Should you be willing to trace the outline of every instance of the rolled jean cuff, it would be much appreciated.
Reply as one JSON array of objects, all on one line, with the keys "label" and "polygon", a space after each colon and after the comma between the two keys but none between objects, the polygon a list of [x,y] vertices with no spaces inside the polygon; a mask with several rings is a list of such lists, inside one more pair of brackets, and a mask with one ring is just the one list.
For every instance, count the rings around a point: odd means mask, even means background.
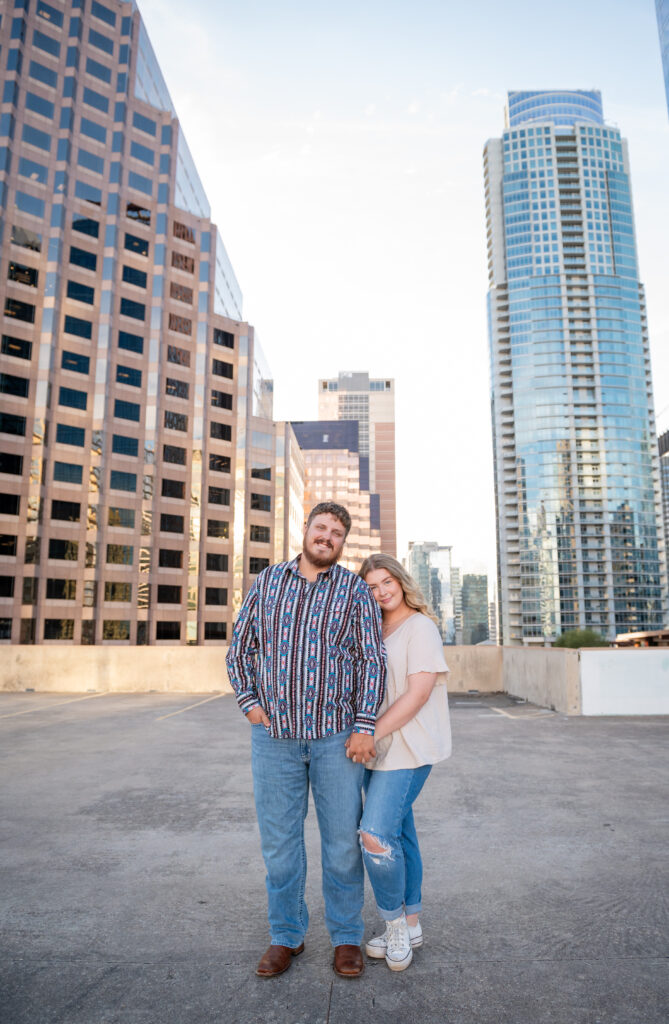
[{"label": "rolled jean cuff", "polygon": [[384,921],[391,921],[396,919],[399,917],[405,912],[404,905],[400,905],[397,909],[388,911],[380,908],[377,903],[377,911]]},{"label": "rolled jean cuff", "polygon": [[405,914],[407,915],[420,914],[422,910],[422,903],[415,903],[417,904],[405,905]]}]

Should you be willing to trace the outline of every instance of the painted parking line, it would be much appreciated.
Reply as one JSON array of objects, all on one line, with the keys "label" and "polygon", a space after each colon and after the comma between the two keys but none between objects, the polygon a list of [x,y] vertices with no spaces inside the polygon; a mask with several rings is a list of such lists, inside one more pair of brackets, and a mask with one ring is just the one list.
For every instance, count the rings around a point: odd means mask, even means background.
[{"label": "painted parking line", "polygon": [[490,710],[513,720],[544,717],[555,714],[553,712],[547,709],[538,709],[535,711],[529,711],[518,714],[512,714],[498,707],[491,706]]},{"label": "painted parking line", "polygon": [[158,717],[155,721],[161,721],[174,716],[179,715],[214,700],[218,699],[224,695],[223,693],[219,693],[174,712]]},{"label": "painted parking line", "polygon": [[108,691],[92,694],[81,697],[58,702],[54,704],[45,704],[38,707],[2,715],[0,715],[0,719],[10,718],[24,715],[37,713],[41,711],[47,710],[76,702],[93,699],[107,695]]}]

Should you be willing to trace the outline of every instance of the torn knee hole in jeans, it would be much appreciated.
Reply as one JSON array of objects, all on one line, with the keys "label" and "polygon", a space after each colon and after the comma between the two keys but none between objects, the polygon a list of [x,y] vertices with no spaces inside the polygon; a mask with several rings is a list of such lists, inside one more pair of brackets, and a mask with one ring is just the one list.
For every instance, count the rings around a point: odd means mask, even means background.
[{"label": "torn knee hole in jeans", "polygon": [[384,862],[389,862],[392,858],[392,851],[390,845],[381,837],[359,830],[360,844],[363,852],[369,856],[375,864],[380,864]]}]

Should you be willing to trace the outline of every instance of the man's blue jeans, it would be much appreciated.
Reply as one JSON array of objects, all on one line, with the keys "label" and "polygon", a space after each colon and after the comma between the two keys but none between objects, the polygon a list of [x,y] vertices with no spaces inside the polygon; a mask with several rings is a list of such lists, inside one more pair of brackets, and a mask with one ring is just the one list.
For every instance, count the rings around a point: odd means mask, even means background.
[{"label": "man's blue jeans", "polygon": [[364,785],[366,802],[359,830],[372,836],[383,849],[383,853],[372,853],[362,848],[365,865],[374,893],[380,915],[384,920],[394,920],[404,912],[410,915],[421,911],[422,861],[413,816],[412,805],[419,794],[431,770],[431,764],[417,768],[383,771],[365,770]]},{"label": "man's blue jeans", "polygon": [[363,934],[362,910],[364,894],[364,873],[357,832],[362,808],[361,790],[364,766],[346,758],[345,743],[349,730],[316,740],[277,739],[270,736],[262,724],[252,725],[252,763],[255,801],[263,856],[267,872],[266,882],[271,943],[295,948],[302,942],[308,926],[308,912],[304,896],[307,865],[304,838],[304,821],[307,815],[309,786],[313,793],[321,839],[322,880],[326,924],[333,945],[360,944]]}]

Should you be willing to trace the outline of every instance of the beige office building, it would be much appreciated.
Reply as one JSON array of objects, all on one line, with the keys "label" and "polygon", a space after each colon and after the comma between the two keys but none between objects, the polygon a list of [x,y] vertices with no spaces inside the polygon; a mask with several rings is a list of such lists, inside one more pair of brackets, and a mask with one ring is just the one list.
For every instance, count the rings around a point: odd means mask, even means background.
[{"label": "beige office building", "polygon": [[[367,372],[340,372],[337,378],[319,380],[319,418],[323,420],[357,420],[359,424],[359,445],[363,489],[368,489],[371,495],[378,495],[378,512],[382,551],[395,557],[397,547],[396,528],[395,435],[394,380],[370,378]],[[372,519],[376,513],[372,507]],[[372,497],[372,506],[376,499]]]}]

